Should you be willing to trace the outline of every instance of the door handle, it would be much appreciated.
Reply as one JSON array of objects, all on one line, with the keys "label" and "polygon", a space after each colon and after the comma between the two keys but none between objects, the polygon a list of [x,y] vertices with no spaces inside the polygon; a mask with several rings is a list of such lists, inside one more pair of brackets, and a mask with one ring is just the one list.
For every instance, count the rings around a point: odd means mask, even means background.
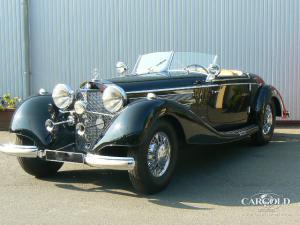
[{"label": "door handle", "polygon": [[211,92],[212,94],[216,94],[220,92],[219,90],[217,91],[215,90],[211,90]]}]

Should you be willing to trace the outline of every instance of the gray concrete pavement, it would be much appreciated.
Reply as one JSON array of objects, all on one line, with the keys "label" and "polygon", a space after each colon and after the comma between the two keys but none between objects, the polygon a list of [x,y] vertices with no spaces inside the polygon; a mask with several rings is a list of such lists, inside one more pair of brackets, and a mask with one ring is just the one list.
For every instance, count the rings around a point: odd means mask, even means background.
[{"label": "gray concrete pavement", "polygon": [[[149,196],[137,195],[132,188],[126,172],[96,170],[82,165],[69,164],[64,166],[57,176],[42,180],[36,179],[24,173],[14,157],[0,155],[0,224],[8,225],[13,224],[131,224],[223,224],[300,224],[300,128],[284,129],[277,129],[272,143],[263,147],[255,147],[246,142],[209,147],[204,148],[198,147],[187,147],[181,157],[175,176],[167,189],[160,193]],[[272,192],[291,199],[291,204],[270,210],[266,210],[259,206],[244,206],[240,203],[242,198],[249,197],[258,192]],[[0,131],[0,143],[9,141],[9,134]]]}]

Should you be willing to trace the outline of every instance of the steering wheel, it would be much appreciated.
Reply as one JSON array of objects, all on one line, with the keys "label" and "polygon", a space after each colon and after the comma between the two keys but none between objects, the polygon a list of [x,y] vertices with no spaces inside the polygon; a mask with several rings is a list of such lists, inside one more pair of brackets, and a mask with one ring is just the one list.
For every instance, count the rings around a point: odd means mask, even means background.
[{"label": "steering wheel", "polygon": [[192,64],[187,66],[183,69],[189,72],[189,68],[191,67],[195,67],[196,70],[198,67],[202,69],[208,74],[209,74],[209,71],[207,70],[208,69],[203,66],[198,64]]}]

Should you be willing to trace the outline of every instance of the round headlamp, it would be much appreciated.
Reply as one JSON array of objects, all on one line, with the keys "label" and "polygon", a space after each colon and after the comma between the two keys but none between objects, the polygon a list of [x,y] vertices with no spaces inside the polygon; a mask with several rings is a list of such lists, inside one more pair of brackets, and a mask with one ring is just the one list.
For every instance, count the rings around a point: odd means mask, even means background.
[{"label": "round headlamp", "polygon": [[52,97],[55,104],[58,108],[63,109],[64,109],[70,106],[72,103],[74,99],[74,92],[71,88],[70,86],[63,84],[57,84],[54,88],[52,93]]},{"label": "round headlamp", "polygon": [[74,105],[74,109],[76,113],[80,115],[84,113],[86,110],[86,103],[82,101],[76,101]]},{"label": "round headlamp", "polygon": [[127,99],[126,94],[124,90],[118,86],[114,85],[110,85],[112,86],[109,86],[104,90],[102,98],[105,109],[110,112],[113,113],[117,112],[121,110],[125,104]]}]

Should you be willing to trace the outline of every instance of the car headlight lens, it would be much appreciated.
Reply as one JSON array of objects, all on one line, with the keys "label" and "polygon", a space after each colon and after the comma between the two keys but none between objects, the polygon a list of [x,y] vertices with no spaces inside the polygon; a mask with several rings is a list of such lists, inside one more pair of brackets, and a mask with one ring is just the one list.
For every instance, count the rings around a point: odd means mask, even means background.
[{"label": "car headlight lens", "polygon": [[52,97],[55,104],[58,108],[63,109],[64,109],[70,106],[72,103],[74,99],[74,92],[71,88],[70,86],[63,84],[57,84],[54,88],[52,93]]},{"label": "car headlight lens", "polygon": [[117,112],[121,110],[125,104],[127,99],[125,91],[121,88],[117,86],[113,85],[111,86],[109,86],[104,90],[102,98],[105,109],[110,112],[113,113]]}]

